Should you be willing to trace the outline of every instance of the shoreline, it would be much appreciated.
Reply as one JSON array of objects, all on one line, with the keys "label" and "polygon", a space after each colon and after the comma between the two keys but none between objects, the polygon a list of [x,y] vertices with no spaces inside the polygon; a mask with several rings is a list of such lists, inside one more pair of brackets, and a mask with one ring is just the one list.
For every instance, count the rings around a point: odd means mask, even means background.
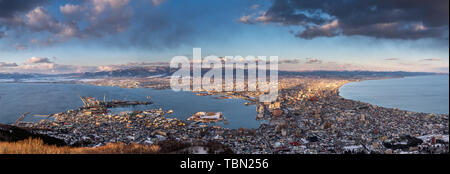
[{"label": "shoreline", "polygon": [[[396,107],[392,108],[378,105],[371,103],[352,99],[343,97],[340,93],[340,89],[349,84],[354,83],[360,83],[366,81],[376,81],[381,80],[398,79],[402,79],[410,77],[422,77],[420,76],[402,76],[400,77],[383,77],[365,78],[353,80],[348,81],[348,82],[343,84],[338,87],[338,96],[344,99],[363,104],[367,105],[373,105],[380,108],[392,109],[402,111],[421,114],[430,114],[445,115],[449,115],[449,113],[444,113],[422,112],[413,111],[402,109]],[[123,87],[116,85],[101,85],[95,84],[95,82],[107,80],[114,80],[112,79],[98,79],[95,81],[90,81],[86,82],[84,81],[80,81],[46,82],[0,82],[0,83],[13,84],[62,84],[60,85],[68,84],[72,84],[92,86],[103,87],[115,87],[125,89],[150,89],[158,91],[159,90],[171,90],[166,88],[144,87]],[[231,95],[226,92],[214,92],[213,94],[201,95],[202,96],[214,96],[212,95],[220,96],[224,96],[228,99],[239,99],[244,100],[248,102],[256,102],[253,100],[251,100],[247,97],[237,96]],[[186,91],[194,95],[201,94],[201,91]],[[449,74],[436,74],[434,75],[423,75],[426,76],[449,76]],[[222,100],[219,98],[214,98],[217,100]],[[78,108],[74,108],[70,110],[77,109]],[[7,124],[6,122],[1,124]],[[53,113],[56,114],[58,113]]]},{"label": "shoreline", "polygon": [[[366,105],[372,105],[381,108],[391,109],[408,112],[412,113],[425,114],[448,115],[450,113],[445,113],[421,112],[413,111],[402,109],[395,107],[394,108],[382,106],[367,102],[360,101],[343,97],[340,93],[340,89],[346,85],[353,83],[360,83],[366,81],[376,81],[381,80],[398,79],[402,79],[410,77],[421,77],[419,76],[403,76],[399,77],[386,77],[364,78],[355,80],[351,80],[343,84],[338,87],[338,96],[344,99],[359,103]],[[19,84],[62,84],[60,85],[68,84],[72,84],[92,86],[103,87],[115,87],[125,89],[150,89],[158,91],[159,90],[171,90],[166,88],[144,87],[139,87],[135,88],[135,87],[130,88],[126,87],[122,87],[117,85],[103,85],[93,84],[96,82],[106,80],[113,80],[111,79],[99,79],[96,81],[91,81],[85,82],[85,81],[51,82],[0,82],[0,83]],[[247,97],[237,96],[231,95],[226,92],[214,92],[216,93],[205,95],[200,96],[211,96],[215,95],[218,96],[222,96],[229,97],[226,99],[239,99],[244,100],[248,102],[256,102],[253,100],[251,100]],[[201,91],[186,91],[194,95],[201,94]],[[449,74],[436,74],[434,75],[424,75],[427,76],[449,76]],[[217,100],[222,100],[219,98],[214,98]],[[78,108],[74,108],[70,110],[77,109]],[[6,123],[0,123],[1,124],[8,124]],[[58,114],[57,112],[52,114]],[[64,112],[66,111],[61,111]]]},{"label": "shoreline", "polygon": [[[175,120],[184,124],[183,126],[174,126],[164,127],[166,120],[170,120],[161,115],[164,111],[151,110],[137,113],[140,117],[135,117],[134,114],[118,115],[107,117],[100,115],[79,117],[74,113],[62,114],[59,120],[37,124],[31,127],[44,127],[53,132],[41,132],[57,137],[66,137],[69,142],[76,142],[90,140],[89,147],[102,145],[112,140],[128,143],[151,144],[172,139],[177,139],[182,142],[199,142],[216,141],[232,149],[234,153],[245,154],[271,154],[275,153],[290,154],[324,154],[367,153],[387,154],[396,153],[448,153],[448,115],[432,115],[385,108],[366,103],[345,99],[336,93],[339,88],[355,79],[350,80],[329,78],[321,79],[294,77],[288,77],[280,79],[281,84],[279,106],[274,105],[258,104],[256,108],[261,109],[256,117],[267,121],[255,129],[231,129],[214,126],[203,126],[183,120]],[[434,144],[424,137],[436,137],[442,144]],[[405,141],[421,142],[422,143],[405,146],[400,144]],[[147,127],[145,123],[154,120],[161,123]],[[130,121],[131,129],[120,120]]]},{"label": "shoreline", "polygon": [[360,101],[355,99],[347,98],[341,95],[341,88],[342,88],[346,85],[348,85],[354,83],[354,84],[369,81],[378,81],[396,79],[401,79],[417,77],[421,77],[438,76],[449,76],[449,74],[437,74],[433,75],[415,76],[397,77],[392,77],[373,79],[365,79],[357,81],[347,83],[339,87],[339,96],[343,98],[357,102],[365,103],[368,104],[375,105],[379,107],[382,107],[390,109],[395,109],[404,111],[409,112],[419,113],[428,114],[434,114],[449,115],[449,113],[445,113],[427,112],[421,112],[404,109],[403,109],[396,107],[392,107],[382,106],[379,104],[372,103],[363,101]]}]

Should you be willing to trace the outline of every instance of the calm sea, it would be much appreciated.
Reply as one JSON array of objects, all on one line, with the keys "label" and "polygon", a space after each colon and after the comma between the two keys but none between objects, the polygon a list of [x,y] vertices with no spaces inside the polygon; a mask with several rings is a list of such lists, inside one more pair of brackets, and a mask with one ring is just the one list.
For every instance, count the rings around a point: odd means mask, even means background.
[{"label": "calm sea", "polygon": [[[103,96],[106,95],[107,100],[127,100],[146,101],[148,95],[155,104],[147,106],[140,106],[132,108],[123,108],[122,111],[158,108],[162,108],[166,110],[173,109],[174,113],[166,116],[185,120],[193,114],[200,111],[213,112],[222,112],[230,124],[225,125],[221,124],[219,125],[230,128],[238,128],[242,127],[249,128],[258,128],[261,122],[256,120],[256,107],[243,105],[247,101],[240,99],[226,99],[222,100],[216,99],[212,96],[197,96],[190,92],[175,92],[171,90],[135,89],[125,89],[117,87],[101,87],[89,85],[71,84],[30,83],[0,83],[0,123],[12,123],[25,112],[31,112],[31,115],[46,115],[65,111],[71,109],[75,109],[83,105],[79,96],[91,96],[103,100]],[[27,121],[35,121],[41,119],[38,117],[28,117]]]},{"label": "calm sea", "polygon": [[419,112],[447,114],[449,113],[449,75],[434,75],[432,76],[419,76],[393,79],[377,80],[371,80],[346,84],[340,90],[340,95],[345,98],[364,102],[390,108],[398,108],[404,110]]}]

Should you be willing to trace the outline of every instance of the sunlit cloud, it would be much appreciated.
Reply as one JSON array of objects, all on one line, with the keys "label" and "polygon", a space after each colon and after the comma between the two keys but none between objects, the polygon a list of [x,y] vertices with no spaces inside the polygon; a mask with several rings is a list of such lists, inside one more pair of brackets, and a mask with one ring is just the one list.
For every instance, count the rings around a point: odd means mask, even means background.
[{"label": "sunlit cloud", "polygon": [[45,58],[36,57],[32,57],[28,59],[27,58],[27,63],[32,64],[48,63],[54,63],[50,61],[49,58],[43,57]]}]

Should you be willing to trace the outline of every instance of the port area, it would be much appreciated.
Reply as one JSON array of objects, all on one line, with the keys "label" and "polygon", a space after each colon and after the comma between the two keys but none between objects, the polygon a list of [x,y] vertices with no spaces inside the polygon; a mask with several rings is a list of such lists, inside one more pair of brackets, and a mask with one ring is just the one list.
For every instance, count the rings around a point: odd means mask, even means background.
[{"label": "port area", "polygon": [[[26,126],[44,135],[62,139],[69,144],[90,147],[99,147],[112,142],[133,143],[147,145],[152,145],[167,141],[175,141],[185,143],[209,142],[213,141],[230,148],[233,153],[244,154],[343,154],[347,153],[398,154],[418,154],[449,153],[448,123],[449,119],[448,114],[442,114],[420,113],[380,107],[371,104],[345,99],[339,96],[339,87],[347,83],[362,80],[357,78],[337,78],[331,77],[325,78],[303,77],[279,77],[279,95],[277,101],[270,103],[255,102],[257,112],[255,119],[266,120],[258,128],[254,129],[241,128],[237,129],[230,129],[208,124],[203,124],[193,121],[168,118],[169,111],[157,109],[116,114],[88,112],[82,112],[75,110],[55,114],[53,120],[49,119]],[[253,92],[220,92],[210,94],[247,98],[251,102],[258,97],[259,93]],[[128,83],[129,84],[146,84],[144,82]],[[164,85],[164,80],[160,87]]]},{"label": "port area", "polygon": [[192,116],[187,119],[190,121],[192,121],[204,123],[211,123],[215,122],[224,121],[225,119],[223,115],[223,113],[219,112],[198,112],[192,115]]},{"label": "port area", "polygon": [[80,98],[84,105],[78,109],[80,113],[81,112],[88,115],[100,114],[104,114],[108,113],[108,109],[111,108],[127,107],[131,106],[144,105],[150,105],[154,103],[150,101],[122,101],[118,100],[106,101],[107,100],[101,101],[92,97],[80,97]]}]

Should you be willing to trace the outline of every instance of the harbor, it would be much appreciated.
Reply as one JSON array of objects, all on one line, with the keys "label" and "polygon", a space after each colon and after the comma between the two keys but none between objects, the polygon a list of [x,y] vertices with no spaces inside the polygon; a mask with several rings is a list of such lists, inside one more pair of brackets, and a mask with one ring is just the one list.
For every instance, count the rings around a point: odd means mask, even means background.
[{"label": "harbor", "polygon": [[[255,103],[257,113],[247,116],[253,119],[262,121],[257,128],[228,128],[215,124],[208,124],[206,120],[202,120],[202,115],[216,119],[222,118],[220,113],[197,111],[183,119],[172,118],[172,114],[178,111],[174,109],[153,109],[133,110],[129,112],[110,113],[106,112],[92,112],[91,108],[82,107],[81,110],[71,110],[54,115],[54,120],[43,120],[37,123],[25,125],[39,133],[59,138],[72,145],[90,147],[100,147],[110,143],[122,142],[128,144],[152,145],[170,141],[176,141],[182,143],[207,143],[212,141],[217,142],[231,149],[233,153],[244,154],[336,154],[354,153],[377,154],[416,154],[449,153],[448,126],[448,114],[442,114],[420,113],[380,107],[371,104],[345,99],[339,96],[339,88],[353,80],[334,78],[315,79],[311,78],[285,77],[280,80],[280,94],[276,102],[270,103]],[[250,92],[244,92],[234,93],[225,92],[208,94],[213,95],[246,98],[257,98],[258,93]],[[92,100],[94,105],[100,106],[105,105],[97,100]],[[228,114],[224,114],[227,120],[233,121]],[[152,97],[153,105],[159,102]],[[242,102],[240,106],[245,107],[246,102]],[[227,100],[214,99],[221,102]],[[130,102],[136,104],[141,102]]]},{"label": "harbor", "polygon": [[[228,121],[228,125],[221,122],[216,124],[224,127],[236,129],[241,127],[250,128],[258,128],[261,123],[252,116],[256,115],[256,106],[245,106],[246,100],[240,99],[225,99],[221,100],[215,99],[215,96],[198,96],[190,92],[175,92],[171,90],[158,90],[147,88],[138,88],[134,89],[104,86],[97,86],[86,84],[28,84],[14,83],[0,84],[1,90],[0,108],[3,112],[0,115],[0,123],[9,124],[14,124],[17,119],[25,112],[31,112],[23,121],[30,122],[38,122],[43,119],[52,114],[63,112],[70,110],[76,109],[84,105],[79,96],[90,96],[103,101],[104,97],[110,102],[114,100],[123,101],[139,101],[143,102],[150,101],[154,103],[150,105],[121,106],[108,109],[113,114],[119,114],[122,112],[129,112],[156,109],[172,110],[172,113],[167,117],[183,120],[187,119],[194,114],[201,111],[212,112],[222,112]],[[151,96],[150,100],[146,97]]]}]

